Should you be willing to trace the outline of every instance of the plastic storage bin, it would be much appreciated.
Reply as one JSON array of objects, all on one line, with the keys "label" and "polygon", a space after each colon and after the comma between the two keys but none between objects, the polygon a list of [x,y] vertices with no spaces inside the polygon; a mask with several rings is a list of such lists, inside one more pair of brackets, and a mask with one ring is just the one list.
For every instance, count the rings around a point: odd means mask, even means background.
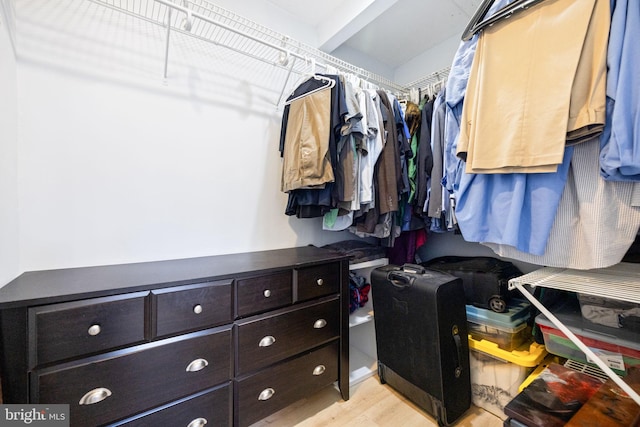
[{"label": "plastic storage bin", "polygon": [[[601,357],[610,368],[620,375],[625,375],[627,370],[631,367],[640,367],[640,333],[622,328],[617,329],[599,325],[583,319],[579,307],[563,306],[554,312],[555,316],[588,347]],[[548,352],[580,362],[594,365],[578,347],[558,329],[543,314],[536,316],[536,323],[540,328]]]},{"label": "plastic storage bin", "polygon": [[478,341],[469,336],[470,358],[470,372],[472,388],[472,403],[504,420],[507,418],[503,410],[505,405],[518,394],[520,384],[525,380],[531,372],[545,357],[547,353],[543,345],[530,342],[526,343],[516,350],[510,351],[502,349],[495,343],[484,340]]},{"label": "plastic storage bin", "polygon": [[518,347],[525,342],[531,340],[531,329],[526,322],[530,316],[530,304],[522,300],[512,300],[506,312],[500,313],[470,305],[466,306],[467,319],[468,323],[468,331],[472,338],[479,340],[485,339],[497,344],[500,348],[510,351]]},{"label": "plastic storage bin", "polygon": [[581,307],[582,317],[588,321],[608,327],[629,329],[635,332],[640,332],[640,304],[591,295],[578,293],[577,296]]}]

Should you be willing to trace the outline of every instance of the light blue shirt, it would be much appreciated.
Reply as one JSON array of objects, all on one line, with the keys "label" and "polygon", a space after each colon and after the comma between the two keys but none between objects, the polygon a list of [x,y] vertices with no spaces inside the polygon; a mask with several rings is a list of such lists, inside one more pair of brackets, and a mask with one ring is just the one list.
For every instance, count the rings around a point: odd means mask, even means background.
[{"label": "light blue shirt", "polygon": [[612,3],[612,16],[607,59],[608,70],[607,79],[607,118],[604,131],[601,137],[601,147],[600,162],[601,174],[606,180],[617,181],[640,181],[640,73],[640,2],[636,0],[617,0]]}]

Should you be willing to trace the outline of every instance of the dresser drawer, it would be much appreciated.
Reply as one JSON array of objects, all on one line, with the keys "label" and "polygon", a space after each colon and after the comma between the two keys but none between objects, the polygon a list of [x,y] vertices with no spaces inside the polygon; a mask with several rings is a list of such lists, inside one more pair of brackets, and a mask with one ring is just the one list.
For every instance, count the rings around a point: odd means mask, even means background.
[{"label": "dresser drawer", "polygon": [[177,401],[127,420],[115,424],[111,427],[121,426],[132,427],[167,426],[196,427],[207,425],[217,427],[230,427],[232,420],[232,393],[233,389],[230,381],[222,386],[199,393]]},{"label": "dresser drawer", "polygon": [[156,290],[152,291],[152,308],[155,319],[154,337],[161,337],[188,331],[197,330],[232,322],[231,292],[233,283],[229,280],[180,286]]},{"label": "dresser drawer", "polygon": [[95,353],[145,341],[146,297],[149,292],[138,292],[129,294],[35,307],[29,309],[30,358],[29,365],[33,367],[67,359]]},{"label": "dresser drawer", "polygon": [[247,426],[273,413],[302,398],[310,396],[314,392],[336,381],[338,377],[339,344],[337,340],[328,345],[299,357],[280,364],[238,381],[237,386],[237,394],[238,398],[236,415],[238,426]]},{"label": "dresser drawer", "polygon": [[70,403],[71,426],[93,426],[125,418],[133,413],[142,412],[228,381],[231,377],[231,327],[225,327],[197,332],[178,337],[141,345],[127,350],[112,352],[75,362],[35,371],[31,378],[31,403]]},{"label": "dresser drawer", "polygon": [[317,266],[301,268],[294,270],[295,286],[297,296],[296,301],[303,301],[326,295],[337,293],[340,291],[340,263],[332,263]]},{"label": "dresser drawer", "polygon": [[243,279],[236,280],[237,310],[237,316],[242,317],[270,310],[288,305],[292,303],[292,270],[278,273]]},{"label": "dresser drawer", "polygon": [[246,374],[326,342],[340,335],[340,308],[338,296],[316,302],[301,304],[290,308],[284,309],[262,316],[257,316],[237,322],[237,363],[236,373],[241,374]]}]

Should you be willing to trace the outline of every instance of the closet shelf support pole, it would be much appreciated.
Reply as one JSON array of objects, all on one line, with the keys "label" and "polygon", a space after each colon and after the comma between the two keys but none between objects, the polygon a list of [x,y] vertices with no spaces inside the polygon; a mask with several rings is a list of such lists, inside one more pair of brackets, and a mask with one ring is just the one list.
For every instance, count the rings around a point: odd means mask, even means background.
[{"label": "closet shelf support pole", "polygon": [[511,282],[527,299],[557,327],[586,355],[601,369],[640,406],[640,396],[626,383],[589,348],[577,337],[556,317],[525,288],[522,283],[515,282]]},{"label": "closet shelf support pole", "polygon": [[165,82],[168,76],[168,65],[169,45],[170,41],[171,23],[172,8],[168,8],[167,21],[166,43],[165,48],[164,70],[163,75]]}]

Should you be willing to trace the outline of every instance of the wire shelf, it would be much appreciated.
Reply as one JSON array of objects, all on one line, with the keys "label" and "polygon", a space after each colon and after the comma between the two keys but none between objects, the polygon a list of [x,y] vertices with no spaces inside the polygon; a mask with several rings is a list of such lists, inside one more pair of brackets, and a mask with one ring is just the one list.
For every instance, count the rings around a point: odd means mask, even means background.
[{"label": "wire shelf", "polygon": [[447,80],[451,67],[449,66],[420,78],[409,83],[405,88],[412,88],[423,89],[427,87]]},{"label": "wire shelf", "polygon": [[90,0],[96,3],[161,26],[174,31],[238,52],[263,62],[287,69],[296,74],[305,74],[312,70],[314,65],[325,68],[332,67],[342,72],[354,74],[380,87],[399,93],[404,93],[407,88],[380,75],[370,72],[261,25],[205,0]]},{"label": "wire shelf", "polygon": [[620,263],[610,267],[590,270],[581,270],[545,267],[508,281],[511,289],[516,282],[523,285],[540,286],[574,292],[586,293],[592,295],[637,303],[640,303],[640,264],[626,263]]}]

